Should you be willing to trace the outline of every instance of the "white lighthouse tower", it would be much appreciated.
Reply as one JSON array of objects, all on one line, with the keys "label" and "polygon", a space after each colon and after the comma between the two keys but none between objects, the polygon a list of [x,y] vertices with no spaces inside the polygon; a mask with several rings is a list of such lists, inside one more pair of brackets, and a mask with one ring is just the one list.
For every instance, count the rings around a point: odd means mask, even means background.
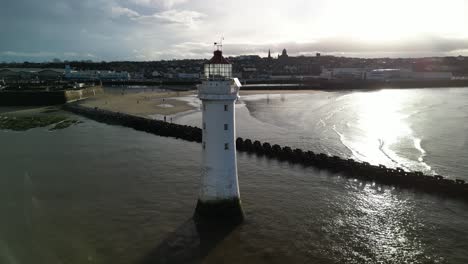
[{"label": "white lighthouse tower", "polygon": [[198,96],[202,103],[203,122],[202,126],[203,134],[202,150],[203,160],[200,192],[195,214],[195,219],[220,220],[234,222],[239,222],[243,220],[243,213],[240,200],[237,170],[235,135],[235,105],[241,85],[237,78],[232,78],[232,64],[222,56],[222,46],[215,43],[216,49],[213,56],[204,67],[204,76],[202,84],[198,86]]}]

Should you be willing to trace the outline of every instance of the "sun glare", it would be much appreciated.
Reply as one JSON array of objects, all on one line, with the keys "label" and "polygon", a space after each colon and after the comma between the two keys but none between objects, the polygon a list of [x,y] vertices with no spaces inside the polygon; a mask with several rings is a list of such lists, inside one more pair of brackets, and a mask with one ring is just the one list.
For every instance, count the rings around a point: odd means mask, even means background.
[{"label": "sun glare", "polygon": [[326,21],[323,33],[324,37],[348,36],[364,42],[377,42],[398,41],[404,39],[413,39],[423,35],[452,36],[457,36],[461,37],[466,36],[467,32],[464,27],[468,24],[468,20],[464,15],[467,5],[464,0],[434,1],[433,0],[425,1],[416,0],[410,1],[402,0],[384,1],[368,0],[344,1],[331,0],[328,4],[324,13],[327,16],[320,19]]},{"label": "sun glare", "polygon": [[382,91],[375,93],[363,93],[358,97],[357,104],[360,110],[359,124],[364,132],[365,130],[369,137],[370,138],[376,138],[383,137],[387,143],[393,143],[397,141],[400,136],[411,133],[411,129],[407,125],[404,120],[404,116],[399,112],[407,99],[404,94],[399,91]]}]

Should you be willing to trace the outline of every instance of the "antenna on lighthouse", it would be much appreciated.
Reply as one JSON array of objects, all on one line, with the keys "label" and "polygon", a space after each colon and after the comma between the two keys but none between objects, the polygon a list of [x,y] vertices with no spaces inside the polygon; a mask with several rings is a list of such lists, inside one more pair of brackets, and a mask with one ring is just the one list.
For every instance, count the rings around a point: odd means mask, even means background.
[{"label": "antenna on lighthouse", "polygon": [[224,37],[221,37],[220,41],[218,42],[214,42],[214,47],[215,45],[216,49],[222,51],[222,47],[223,45],[222,43],[224,39]]}]

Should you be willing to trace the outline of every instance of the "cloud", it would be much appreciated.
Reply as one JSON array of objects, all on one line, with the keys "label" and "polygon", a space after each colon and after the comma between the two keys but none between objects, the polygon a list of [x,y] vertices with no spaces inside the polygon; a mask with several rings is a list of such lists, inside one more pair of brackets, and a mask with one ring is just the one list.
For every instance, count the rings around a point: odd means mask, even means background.
[{"label": "cloud", "polygon": [[128,8],[126,8],[119,6],[112,6],[111,9],[111,13],[113,17],[117,17],[124,16],[132,18],[139,17],[140,17],[140,14],[137,12]]},{"label": "cloud", "polygon": [[33,52],[22,52],[8,51],[0,52],[0,58],[4,58],[2,59],[8,58],[9,60],[18,61],[18,59],[23,60],[30,60],[34,61],[37,59],[46,60],[50,60],[54,58],[61,58],[65,60],[88,59],[94,59],[98,57],[93,54],[89,53],[70,52],[72,51],[62,52],[49,52],[45,51]]},{"label": "cloud", "polygon": [[129,1],[135,4],[150,7],[155,7],[170,8],[178,4],[180,4],[188,1],[186,0],[131,0]]},{"label": "cloud", "polygon": [[199,12],[187,10],[168,10],[154,13],[150,15],[145,15],[141,14],[136,11],[129,8],[118,6],[111,6],[111,18],[118,18],[125,17],[134,21],[149,24],[178,24],[186,26],[191,27],[195,26],[205,15]]},{"label": "cloud", "polygon": [[1,54],[4,56],[13,57],[30,57],[34,58],[49,57],[57,55],[55,54],[57,53],[49,52],[42,52],[44,51],[36,52],[21,52],[9,51],[5,51],[0,53]]},{"label": "cloud", "polygon": [[201,13],[195,11],[181,10],[182,11],[174,10],[166,10],[168,11],[159,12],[149,16],[141,16],[136,19],[143,22],[158,22],[166,24],[179,24],[187,26],[193,26],[202,19],[205,15]]}]

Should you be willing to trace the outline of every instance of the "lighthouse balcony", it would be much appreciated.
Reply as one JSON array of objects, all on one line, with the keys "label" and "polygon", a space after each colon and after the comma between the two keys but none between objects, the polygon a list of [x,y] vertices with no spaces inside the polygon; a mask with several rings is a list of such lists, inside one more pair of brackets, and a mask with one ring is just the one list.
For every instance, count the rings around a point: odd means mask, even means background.
[{"label": "lighthouse balcony", "polygon": [[200,99],[217,100],[234,100],[238,98],[238,93],[241,85],[237,78],[233,78],[235,79],[213,81],[209,80],[203,81],[201,85],[198,86],[198,94]]}]

